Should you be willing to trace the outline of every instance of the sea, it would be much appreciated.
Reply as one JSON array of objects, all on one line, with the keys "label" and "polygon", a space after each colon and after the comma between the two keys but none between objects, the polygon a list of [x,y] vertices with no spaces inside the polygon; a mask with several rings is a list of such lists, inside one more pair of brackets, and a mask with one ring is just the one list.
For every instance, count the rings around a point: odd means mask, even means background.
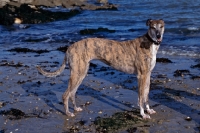
[{"label": "sea", "polygon": [[[121,41],[130,40],[142,35],[146,33],[148,28],[146,25],[146,19],[163,19],[165,22],[165,31],[163,41],[160,48],[158,53],[162,56],[169,55],[198,58],[200,57],[200,0],[192,0],[188,1],[184,0],[173,1],[169,0],[162,1],[154,0],[144,0],[140,1],[138,0],[134,1],[128,0],[109,0],[109,2],[117,5],[119,10],[101,10],[93,11],[87,10],[83,11],[78,15],[66,20],[57,21],[48,23],[38,24],[26,24],[7,26],[0,26],[0,56],[5,56],[10,53],[8,50],[13,48],[20,47],[34,49],[46,49],[52,51],[59,47],[63,46],[70,45],[75,42],[84,38],[93,37],[99,37]],[[97,29],[99,28],[106,28],[110,30],[115,30],[115,32],[98,32],[91,35],[84,35],[80,34],[80,30],[91,29]],[[64,9],[60,7],[53,8],[45,8],[46,10],[59,11],[68,11],[68,9]],[[88,0],[89,2],[93,2],[92,0]]]}]

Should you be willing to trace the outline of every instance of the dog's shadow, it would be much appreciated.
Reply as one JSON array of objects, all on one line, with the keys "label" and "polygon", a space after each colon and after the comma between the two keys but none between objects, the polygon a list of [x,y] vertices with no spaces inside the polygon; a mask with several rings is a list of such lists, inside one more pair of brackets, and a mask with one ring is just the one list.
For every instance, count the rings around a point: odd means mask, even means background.
[{"label": "dog's shadow", "polygon": [[[65,82],[61,84],[54,84],[47,82],[42,83],[40,82],[33,82],[24,84],[22,87],[25,91],[27,96],[32,96],[30,95],[37,97],[42,100],[51,108],[65,115],[64,109],[64,105],[62,101],[62,95],[66,90],[68,85],[67,81],[63,81]],[[82,96],[89,96],[93,98],[111,106],[122,111],[126,110],[125,109],[117,105],[121,104],[128,107],[131,107],[131,105],[129,105],[118,100],[113,97],[106,95],[100,91],[88,86],[87,86],[83,84],[81,85],[80,85],[78,90],[77,93],[77,97]],[[56,105],[60,105],[63,106],[63,109],[58,108]],[[69,109],[72,110],[74,109],[70,103]],[[88,104],[86,103],[81,103],[85,100],[78,104]],[[71,101],[68,102],[71,103]]]}]

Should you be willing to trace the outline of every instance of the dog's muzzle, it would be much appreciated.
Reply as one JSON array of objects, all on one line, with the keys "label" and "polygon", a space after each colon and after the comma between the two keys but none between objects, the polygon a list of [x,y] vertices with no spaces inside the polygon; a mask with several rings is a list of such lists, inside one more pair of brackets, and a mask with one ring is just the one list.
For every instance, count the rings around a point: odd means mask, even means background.
[{"label": "dog's muzzle", "polygon": [[156,41],[157,44],[159,44],[163,41],[162,40],[160,32],[157,31],[156,36],[157,40]]}]

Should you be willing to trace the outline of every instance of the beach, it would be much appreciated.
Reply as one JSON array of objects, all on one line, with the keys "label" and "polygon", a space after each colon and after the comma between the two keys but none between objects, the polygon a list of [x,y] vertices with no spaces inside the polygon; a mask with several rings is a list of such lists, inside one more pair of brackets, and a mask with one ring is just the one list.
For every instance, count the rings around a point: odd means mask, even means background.
[{"label": "beach", "polygon": [[[39,65],[44,69],[52,71],[59,68],[63,60],[65,52],[70,45],[79,40],[89,37],[95,37],[106,38],[121,41],[132,39],[146,32],[144,18],[138,18],[134,21],[135,16],[121,18],[117,18],[119,11],[93,11],[87,10],[63,20],[37,24],[25,24],[6,26],[1,26],[0,57],[0,133],[16,133],[21,132],[25,133],[44,132],[52,133],[85,132],[126,132],[130,133],[134,132],[139,133],[170,133],[174,132],[187,133],[196,133],[200,132],[200,64],[198,48],[200,48],[198,42],[199,30],[195,29],[188,29],[191,25],[182,28],[183,34],[174,28],[181,24],[170,25],[174,19],[166,20],[166,32],[164,35],[164,40],[160,47],[157,57],[157,62],[151,76],[151,83],[149,97],[150,106],[157,112],[151,116],[150,120],[143,120],[139,113],[138,100],[138,88],[136,75],[127,74],[114,69],[97,60],[92,61],[87,75],[78,89],[76,96],[77,105],[83,108],[83,112],[75,112],[75,117],[72,118],[65,115],[62,95],[67,88],[70,71],[68,65],[60,76],[48,78],[38,73],[36,66]],[[119,4],[125,2],[118,2],[120,12],[125,16],[124,8]],[[103,12],[112,17],[105,21]],[[69,105],[71,111],[73,111],[71,102]],[[130,8],[125,4],[129,13]],[[92,18],[97,15],[99,17]],[[119,23],[112,23],[117,21]]]},{"label": "beach", "polygon": [[[199,99],[200,92],[199,85],[199,78],[191,79],[199,72],[199,68],[191,68],[190,64],[196,65],[197,61],[194,59],[167,57],[174,63],[164,63],[158,62],[151,76],[151,88],[149,97],[151,106],[157,113],[151,116],[151,120],[142,120],[137,103],[137,79],[135,75],[129,75],[115,70],[105,65],[98,61],[93,61],[87,76],[79,88],[76,98],[77,100],[77,104],[83,108],[83,111],[75,113],[76,117],[72,118],[65,116],[62,100],[62,95],[67,87],[69,75],[69,69],[67,68],[62,75],[55,78],[46,78],[38,73],[33,64],[38,64],[48,69],[56,68],[60,65],[54,57],[58,55],[56,51],[46,55],[29,53],[27,59],[27,54],[21,53],[16,54],[12,53],[0,62],[1,67],[1,71],[0,75],[1,79],[1,113],[0,111],[1,132],[134,132],[154,132],[158,133],[169,132],[199,132],[199,124],[200,120],[199,109],[200,104]],[[119,122],[119,119],[124,117],[123,121],[120,122],[128,121],[126,124],[119,126],[105,124],[107,120],[106,118],[113,118],[112,123]],[[175,73],[173,73],[178,70],[188,70],[189,72],[184,73],[180,76],[174,76]],[[122,112],[121,117],[116,119],[115,115]],[[57,59],[62,60],[62,56],[58,56]],[[131,116],[124,115],[122,114],[127,113]],[[70,111],[72,106],[70,103]],[[100,122],[105,120],[105,122]]]}]

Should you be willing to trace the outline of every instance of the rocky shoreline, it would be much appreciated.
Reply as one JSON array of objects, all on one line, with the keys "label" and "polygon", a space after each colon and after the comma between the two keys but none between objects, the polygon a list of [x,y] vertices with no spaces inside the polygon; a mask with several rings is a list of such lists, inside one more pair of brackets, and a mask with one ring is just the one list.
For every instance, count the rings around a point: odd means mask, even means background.
[{"label": "rocky shoreline", "polygon": [[[11,25],[15,23],[18,24],[32,24],[45,23],[60,20],[65,20],[76,15],[81,13],[84,10],[117,10],[117,6],[113,4],[106,2],[99,1],[94,3],[89,3],[85,1],[79,0],[31,0],[27,1],[19,0],[13,1],[5,0],[0,3],[0,25]],[[65,8],[69,10],[64,12],[63,11],[59,11],[55,12],[49,10],[45,10],[44,7],[50,7],[48,8],[57,7],[59,6],[61,8]]]},{"label": "rocky shoreline", "polygon": [[[133,75],[129,75],[115,70],[97,61],[91,63],[88,75],[79,89],[77,93],[77,104],[81,106],[84,110],[76,114],[76,118],[70,118],[65,115],[62,100],[62,95],[67,86],[69,71],[68,66],[62,75],[56,78],[45,78],[38,74],[33,64],[39,64],[47,69],[51,69],[60,66],[58,60],[62,59],[62,55],[52,51],[46,54],[35,51],[27,50],[21,53],[19,49],[16,50],[12,49],[8,57],[0,62],[1,69],[0,76],[4,81],[0,82],[0,94],[1,98],[0,105],[0,132],[39,132],[102,132],[154,132],[158,133],[173,132],[175,131],[184,133],[189,132],[199,132],[199,106],[199,93],[199,79],[191,79],[190,75],[194,75],[199,72],[199,60],[190,60],[186,59],[182,62],[179,58],[171,56],[164,58],[157,58],[157,63],[152,75],[151,83],[150,100],[151,106],[158,112],[150,117],[153,119],[147,121],[141,119],[137,105],[137,78]],[[13,53],[17,53],[18,58],[14,61]],[[60,59],[51,58],[50,55],[55,57],[56,54]],[[30,60],[24,60],[28,54]],[[180,75],[175,75],[177,73]]]}]

